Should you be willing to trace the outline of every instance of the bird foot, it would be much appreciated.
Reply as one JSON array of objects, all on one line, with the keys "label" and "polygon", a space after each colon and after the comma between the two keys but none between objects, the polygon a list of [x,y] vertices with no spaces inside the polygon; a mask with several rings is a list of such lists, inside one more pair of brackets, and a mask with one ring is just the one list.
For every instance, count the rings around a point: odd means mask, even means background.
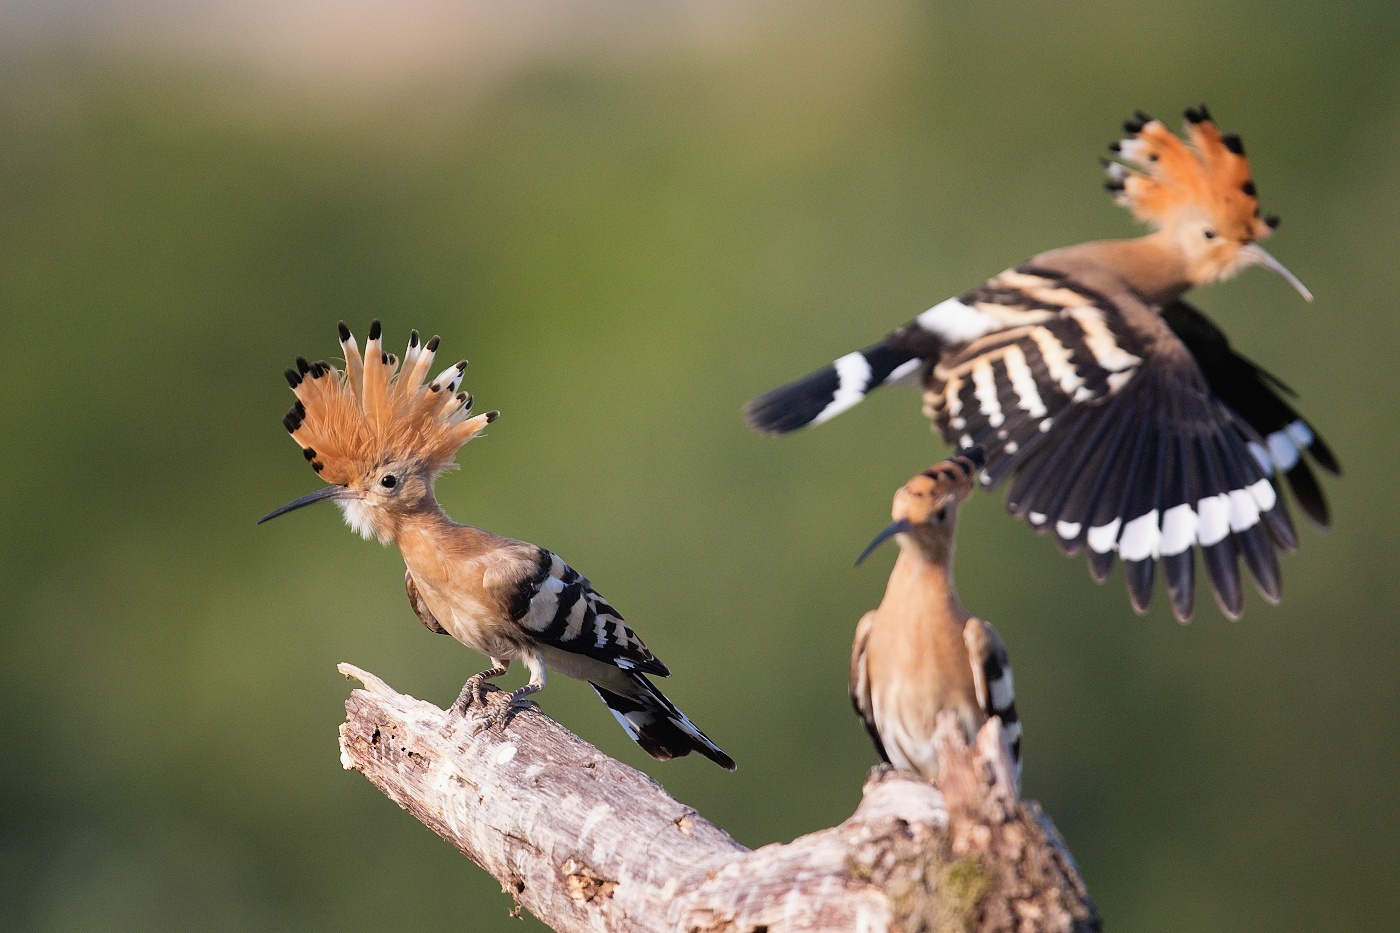
[{"label": "bird foot", "polygon": [[504,668],[494,668],[471,676],[464,685],[452,707],[451,711],[462,717],[466,717],[469,708],[474,704],[486,707],[486,697],[489,692],[499,689],[488,683],[491,678],[500,676],[507,672]]},{"label": "bird foot", "polygon": [[487,710],[483,718],[483,723],[478,732],[488,729],[495,728],[503,733],[518,713],[526,709],[539,711],[539,704],[525,698],[541,689],[537,686],[528,684],[508,694],[504,704],[495,704]]}]

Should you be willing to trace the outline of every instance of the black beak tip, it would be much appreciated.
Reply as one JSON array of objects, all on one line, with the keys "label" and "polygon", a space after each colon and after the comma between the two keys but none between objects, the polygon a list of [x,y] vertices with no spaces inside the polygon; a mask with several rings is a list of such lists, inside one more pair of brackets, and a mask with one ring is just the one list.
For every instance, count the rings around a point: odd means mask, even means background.
[{"label": "black beak tip", "polygon": [[260,525],[284,514],[318,502],[339,498],[346,491],[346,487],[335,485],[331,485],[315,491],[290,502],[268,513],[257,520],[256,524]]},{"label": "black beak tip", "polygon": [[856,560],[855,566],[859,567],[864,560],[890,538],[899,533],[910,530],[912,526],[907,519],[900,519],[893,522],[884,529],[869,543]]}]

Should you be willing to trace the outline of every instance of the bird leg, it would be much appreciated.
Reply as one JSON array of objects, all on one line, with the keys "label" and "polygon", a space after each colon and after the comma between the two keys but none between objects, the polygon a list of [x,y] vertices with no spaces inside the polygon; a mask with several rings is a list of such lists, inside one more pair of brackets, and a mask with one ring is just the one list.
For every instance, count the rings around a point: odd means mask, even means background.
[{"label": "bird leg", "polygon": [[521,708],[539,708],[531,701],[522,702],[527,697],[542,690],[546,681],[546,671],[542,660],[536,655],[528,655],[521,659],[530,671],[531,675],[529,682],[509,694],[506,703],[488,712],[486,724],[482,728],[497,726],[503,731]]},{"label": "bird leg", "polygon": [[487,681],[503,675],[508,672],[510,661],[492,658],[492,667],[473,675],[467,680],[451,710],[464,718],[473,702],[485,705],[485,685]]}]

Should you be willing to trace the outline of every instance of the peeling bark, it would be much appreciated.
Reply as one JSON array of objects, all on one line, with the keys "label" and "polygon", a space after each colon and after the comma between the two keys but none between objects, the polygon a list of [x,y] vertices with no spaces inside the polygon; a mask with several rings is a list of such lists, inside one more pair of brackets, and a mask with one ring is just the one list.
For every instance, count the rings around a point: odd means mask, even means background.
[{"label": "peeling bark", "polygon": [[[475,707],[465,719],[393,690],[373,675],[343,663],[340,671],[366,685],[351,692],[340,736],[343,766],[363,773],[376,787],[493,876],[526,909],[557,931],[686,931],[690,933],[786,933],[792,931],[1092,931],[1100,924],[1066,847],[1037,804],[1019,802],[997,720],[991,720],[970,749],[952,719],[940,722],[937,736],[943,793],[912,774],[884,766],[871,770],[857,811],[839,826],[749,851],[642,773],[604,755],[535,709],[517,710],[505,729],[483,727],[486,711]],[[487,696],[487,708],[500,712],[507,700],[496,690]]]}]

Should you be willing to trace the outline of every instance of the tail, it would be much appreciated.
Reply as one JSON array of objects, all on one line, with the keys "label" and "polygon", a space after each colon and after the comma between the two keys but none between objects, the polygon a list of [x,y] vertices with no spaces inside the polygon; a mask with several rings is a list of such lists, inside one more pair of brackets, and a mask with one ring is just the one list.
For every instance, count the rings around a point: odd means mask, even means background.
[{"label": "tail", "polygon": [[736,763],[702,732],[643,675],[634,672],[630,678],[636,690],[624,696],[595,684],[591,684],[630,737],[655,759],[664,760],[681,757],[695,751],[729,771],[736,770]]},{"label": "tail", "polygon": [[913,383],[920,376],[925,364],[937,361],[950,336],[945,333],[949,308],[944,306],[956,305],[964,312],[970,310],[955,300],[935,307],[889,335],[880,343],[845,355],[826,367],[750,400],[744,407],[745,420],[755,430],[768,435],[781,435],[809,425],[820,424],[853,407],[878,387]]}]

